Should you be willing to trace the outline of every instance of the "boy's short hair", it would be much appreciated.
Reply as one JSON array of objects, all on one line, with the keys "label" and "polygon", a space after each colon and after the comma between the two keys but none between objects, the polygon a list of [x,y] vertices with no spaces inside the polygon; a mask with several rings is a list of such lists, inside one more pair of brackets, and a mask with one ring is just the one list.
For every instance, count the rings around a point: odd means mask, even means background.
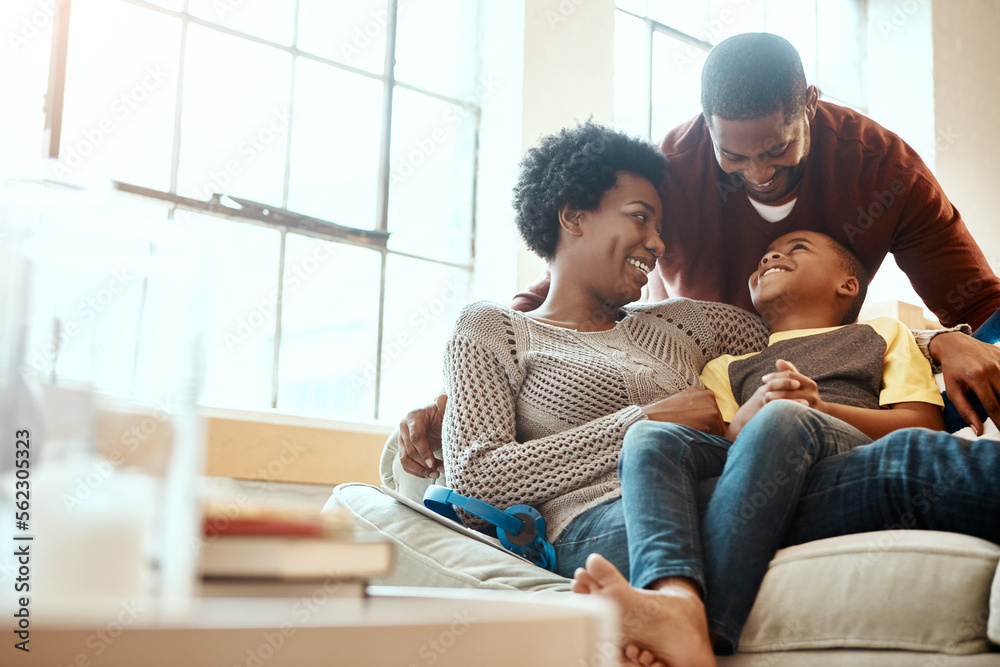
[{"label": "boy's short hair", "polygon": [[867,294],[869,279],[868,271],[856,254],[847,247],[827,235],[827,241],[832,249],[837,253],[842,268],[851,276],[855,277],[859,284],[859,291],[843,319],[841,325],[856,323]]}]

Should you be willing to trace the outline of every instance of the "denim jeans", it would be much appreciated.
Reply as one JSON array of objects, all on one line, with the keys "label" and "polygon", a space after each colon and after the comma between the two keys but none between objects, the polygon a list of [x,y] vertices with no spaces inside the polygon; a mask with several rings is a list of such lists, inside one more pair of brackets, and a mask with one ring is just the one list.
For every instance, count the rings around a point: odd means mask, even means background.
[{"label": "denim jeans", "polygon": [[[665,576],[690,576],[704,590],[699,547],[691,545],[692,534],[696,541],[699,517],[707,507],[725,460],[730,441],[720,438],[715,446],[689,450],[688,458],[666,453],[666,447],[659,447],[659,429],[667,424],[643,421],[633,425],[626,434],[618,467],[624,496],[609,500],[587,510],[571,522],[554,541],[557,573],[571,578],[576,568],[584,566],[587,555],[597,552],[612,562],[633,585],[642,588]],[[627,533],[626,506],[633,519]],[[657,541],[653,539],[659,529],[665,532]],[[633,573],[632,562],[637,563],[638,571]],[[651,550],[648,558],[644,553],[647,548]],[[693,434],[705,435],[691,429]]]},{"label": "denim jeans", "polygon": [[[992,344],[1000,341],[1000,311],[997,311],[972,334],[973,338]],[[950,432],[955,432],[968,426],[948,397],[947,392],[943,392],[942,397],[945,403],[943,412],[946,430]],[[985,410],[980,401],[975,395],[969,394],[970,405],[975,409],[981,420],[985,421],[988,417]]]},{"label": "denim jeans", "polygon": [[617,497],[589,509],[577,517],[562,531],[553,544],[556,556],[556,566],[553,571],[561,576],[572,577],[576,568],[584,566],[587,556],[592,553],[600,553],[617,567],[625,577],[629,577],[629,565],[626,529],[621,498]]},{"label": "denim jeans", "polygon": [[[951,531],[1000,542],[1000,443],[984,440],[969,442],[944,433],[921,429],[903,429],[864,446],[870,440],[843,422],[785,400],[769,404],[772,426],[784,434],[761,427],[754,435],[759,448],[732,447],[722,478],[701,481],[692,500],[691,481],[701,474],[711,474],[712,460],[730,442],[677,425],[642,421],[627,433],[619,465],[624,497],[587,510],[564,530],[555,544],[560,573],[570,577],[592,551],[604,554],[628,576],[633,585],[644,587],[660,576],[691,576],[705,591],[710,628],[721,636],[722,648],[734,650],[766,568],[776,548],[834,536],[887,529],[918,529]],[[709,454],[665,457],[657,451],[679,446],[680,450],[705,449]],[[703,515],[700,530],[690,522],[691,507]],[[663,515],[680,517],[678,524],[664,527]],[[653,484],[658,465],[668,472]],[[711,447],[691,447],[698,441]],[[715,493],[705,502],[715,482]]]},{"label": "denim jeans", "polygon": [[705,601],[709,619],[709,629],[719,635],[723,652],[734,650],[770,561],[788,532],[810,469],[820,461],[870,443],[871,439],[849,424],[792,401],[776,401],[766,404],[743,429],[730,450],[729,457],[703,519],[703,558],[707,587]]}]

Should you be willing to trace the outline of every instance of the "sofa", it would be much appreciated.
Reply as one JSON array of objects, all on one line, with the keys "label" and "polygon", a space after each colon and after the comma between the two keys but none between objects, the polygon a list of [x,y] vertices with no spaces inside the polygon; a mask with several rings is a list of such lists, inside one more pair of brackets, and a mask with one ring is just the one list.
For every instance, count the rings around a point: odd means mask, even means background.
[{"label": "sofa", "polygon": [[[788,666],[865,665],[888,667],[899,665],[974,667],[1000,664],[1000,580],[997,576],[1000,546],[984,540],[953,533],[897,529],[831,538],[779,550],[773,559],[741,637],[739,653],[719,658],[720,666]],[[337,506],[349,509],[361,523],[389,537],[396,545],[396,562],[391,575],[370,583],[382,585],[557,592],[569,593],[569,580],[472,539],[429,519],[368,484],[348,483],[336,487],[325,509]],[[442,482],[422,479],[401,470],[395,433],[383,449],[380,467],[381,484],[419,502],[428,484]]]}]

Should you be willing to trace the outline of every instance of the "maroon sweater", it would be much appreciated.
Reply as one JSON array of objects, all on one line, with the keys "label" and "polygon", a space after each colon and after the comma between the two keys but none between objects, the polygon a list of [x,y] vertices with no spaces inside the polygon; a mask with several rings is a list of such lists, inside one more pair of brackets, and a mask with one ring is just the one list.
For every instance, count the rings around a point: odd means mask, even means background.
[{"label": "maroon sweater", "polygon": [[[712,142],[702,115],[668,133],[660,148],[670,161],[660,193],[664,209],[662,237],[667,248],[650,277],[650,292],[655,301],[673,296],[724,302],[753,311],[747,281],[770,241],[792,230],[809,229],[824,233],[853,249],[872,276],[890,251],[930,310],[948,327],[964,321],[976,328],[1000,307],[1000,282],[940,186],[916,152],[896,135],[859,113],[821,101],[811,127],[811,147],[792,212],[783,220],[772,224],[760,217],[741,188],[734,187],[715,159]],[[514,308],[530,311],[540,304],[549,288],[548,274],[515,298]]]}]

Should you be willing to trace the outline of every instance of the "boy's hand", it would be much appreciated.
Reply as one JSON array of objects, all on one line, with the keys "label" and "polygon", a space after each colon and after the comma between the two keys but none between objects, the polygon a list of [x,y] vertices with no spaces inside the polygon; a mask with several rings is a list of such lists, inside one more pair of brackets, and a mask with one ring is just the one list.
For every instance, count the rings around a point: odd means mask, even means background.
[{"label": "boy's hand", "polygon": [[776,371],[763,376],[763,384],[758,393],[763,389],[763,403],[781,399],[787,399],[795,401],[823,412],[827,412],[825,402],[820,398],[817,382],[799,372],[791,362],[779,359],[776,363]]}]

